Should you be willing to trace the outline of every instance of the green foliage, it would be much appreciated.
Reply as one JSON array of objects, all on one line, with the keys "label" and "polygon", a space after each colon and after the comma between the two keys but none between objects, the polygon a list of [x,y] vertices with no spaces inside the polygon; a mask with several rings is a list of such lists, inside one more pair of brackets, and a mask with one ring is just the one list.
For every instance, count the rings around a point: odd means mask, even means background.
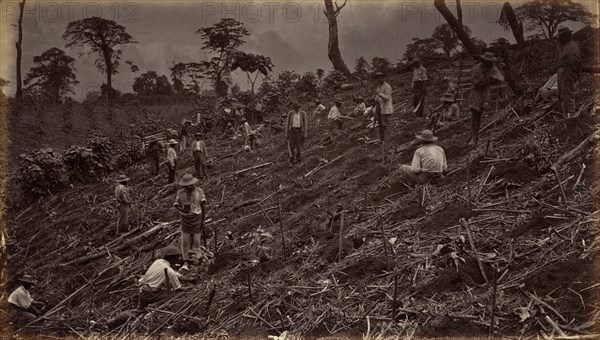
[{"label": "green foliage", "polygon": [[193,62],[185,63],[179,62],[170,67],[171,74],[171,78],[173,82],[173,88],[177,93],[184,94],[200,94],[202,89],[200,81],[206,77],[207,69],[210,65],[206,62],[197,63]]},{"label": "green foliage", "polygon": [[[580,3],[574,2],[571,0],[533,0],[522,4],[515,9],[517,17],[523,20],[526,29],[533,32],[542,32],[545,38],[552,39],[555,35],[561,23],[568,21],[577,21],[587,24],[591,24],[595,16],[591,13]],[[506,19],[501,17],[500,23],[506,22]]]},{"label": "green foliage", "polygon": [[121,169],[134,164],[144,159],[145,155],[142,149],[140,140],[127,140],[122,147],[117,150],[117,155],[114,162],[117,169]]},{"label": "green foliage", "polygon": [[[431,38],[437,40],[440,47],[443,51],[446,56],[450,57],[456,50],[459,45],[459,40],[457,35],[450,25],[447,23],[445,23],[434,28]],[[463,24],[463,28],[469,37],[471,33],[470,28]]]},{"label": "green foliage", "polygon": [[169,95],[173,94],[173,89],[166,76],[158,76],[155,71],[149,71],[135,78],[133,86],[133,90],[140,95]]},{"label": "green foliage", "polygon": [[369,65],[366,59],[362,56],[356,60],[356,62],[354,70],[354,75],[360,78],[364,79],[368,77],[369,71]]},{"label": "green foliage", "polygon": [[44,196],[51,192],[61,188],[67,185],[69,181],[67,173],[67,169],[63,162],[62,155],[50,148],[45,148],[33,151],[27,154],[24,153],[18,156],[18,162],[17,181],[26,193],[27,193],[33,198]]},{"label": "green foliage", "polygon": [[328,94],[333,95],[335,90],[340,88],[341,84],[349,82],[349,78],[341,72],[336,70],[332,70],[325,78],[324,81],[323,90],[328,92]]},{"label": "green foliage", "polygon": [[[234,71],[239,68],[241,71],[246,72],[248,79],[251,84],[251,92],[254,93],[254,88],[257,78],[259,74],[263,74],[264,77],[268,76],[268,73],[272,71],[273,65],[270,58],[262,55],[256,55],[239,51],[238,51],[233,54],[232,60],[233,59],[230,69]],[[249,76],[254,73],[256,73],[253,77]]]},{"label": "green foliage", "polygon": [[392,67],[391,63],[388,58],[378,57],[374,57],[371,62],[372,66],[372,69],[374,73],[380,72],[385,73],[391,71]]},{"label": "green foliage", "polygon": [[438,49],[441,49],[441,44],[439,40],[432,38],[412,38],[413,42],[406,46],[406,50],[404,54],[405,59],[409,60],[420,55],[442,56]]},{"label": "green foliage", "polygon": [[69,93],[73,93],[72,87],[79,83],[76,79],[74,66],[75,59],[65,54],[65,52],[57,48],[52,48],[33,58],[35,66],[31,68],[24,81],[24,83],[29,91],[33,91],[50,98],[56,103],[60,103],[63,98]]}]

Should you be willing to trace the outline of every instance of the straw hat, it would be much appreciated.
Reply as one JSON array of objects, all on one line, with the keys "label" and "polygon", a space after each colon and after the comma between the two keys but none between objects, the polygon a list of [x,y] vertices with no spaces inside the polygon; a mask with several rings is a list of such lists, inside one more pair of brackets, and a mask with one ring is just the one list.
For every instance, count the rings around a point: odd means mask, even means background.
[{"label": "straw hat", "polygon": [[202,136],[202,133],[201,132],[197,132],[193,135],[198,137]]},{"label": "straw hat", "polygon": [[174,145],[179,143],[174,139],[172,139],[168,141],[169,146],[170,145]]},{"label": "straw hat", "polygon": [[450,92],[448,91],[447,90],[439,100],[443,102],[455,102],[455,96]]},{"label": "straw hat", "polygon": [[416,138],[420,140],[425,141],[432,142],[438,140],[438,139],[439,138],[434,136],[432,131],[427,129],[424,129],[420,134],[416,135]]},{"label": "straw hat", "polygon": [[558,29],[558,35],[561,35],[567,33],[572,33],[572,31],[567,27],[563,26]]},{"label": "straw hat", "polygon": [[21,275],[17,280],[23,283],[29,283],[34,285],[38,283],[37,282],[31,275],[23,274],[25,275]]},{"label": "straw hat", "polygon": [[172,256],[176,256],[181,255],[181,250],[176,247],[171,245],[163,249],[162,256],[163,257]]},{"label": "straw hat", "polygon": [[196,179],[192,174],[185,174],[178,183],[181,186],[188,186],[195,185],[198,181],[197,177]]},{"label": "straw hat", "polygon": [[131,179],[126,176],[127,175],[122,174],[120,175],[119,175],[116,181],[118,183],[125,182],[130,180]]},{"label": "straw hat", "polygon": [[245,116],[242,116],[241,118],[241,122],[246,122],[247,120]]},{"label": "straw hat", "polygon": [[488,51],[481,55],[479,57],[484,60],[492,62],[497,62],[497,58],[495,57],[493,53]]},{"label": "straw hat", "polygon": [[380,78],[385,76],[386,75],[382,72],[377,72],[372,76],[375,78]]}]

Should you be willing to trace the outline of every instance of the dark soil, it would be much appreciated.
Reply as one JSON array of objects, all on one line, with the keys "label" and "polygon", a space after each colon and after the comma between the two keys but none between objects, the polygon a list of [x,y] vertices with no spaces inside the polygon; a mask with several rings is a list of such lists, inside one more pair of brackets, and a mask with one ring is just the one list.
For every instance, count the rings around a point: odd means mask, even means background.
[{"label": "dark soil", "polygon": [[[469,286],[484,285],[485,281],[478,266],[477,261],[473,258],[465,258],[465,263],[459,261],[458,272],[454,264],[444,269],[429,283],[424,286],[417,289],[417,296],[427,297],[442,292],[450,292],[464,290]],[[489,280],[492,277],[493,273],[490,265],[483,263],[484,269]]]},{"label": "dark soil", "polygon": [[547,294],[558,288],[572,288],[576,290],[585,288],[594,283],[596,274],[594,271],[594,263],[581,259],[575,258],[564,261],[555,263],[543,268],[527,278],[524,282],[526,290],[534,291],[540,296]]},{"label": "dark soil", "polygon": [[458,224],[459,218],[469,218],[478,214],[477,212],[471,212],[468,207],[459,203],[454,204],[446,207],[438,213],[434,215],[432,219],[424,223],[421,228],[421,231],[428,233],[434,233],[443,230],[448,227]]},{"label": "dark soil", "polygon": [[[336,237],[331,238],[323,252],[323,256],[326,261],[330,263],[339,261],[338,256],[339,258],[339,239]],[[354,243],[352,240],[344,238],[342,241],[342,251],[341,258],[344,258],[351,253],[354,248]]]},{"label": "dark soil", "polygon": [[213,275],[227,269],[230,269],[237,265],[241,260],[242,255],[237,253],[219,252],[216,256],[213,264],[208,271],[208,275]]},{"label": "dark soil", "polygon": [[411,203],[399,209],[394,213],[390,219],[391,221],[395,222],[414,219],[422,216],[426,213],[425,209],[417,203]]},{"label": "dark soil", "polygon": [[422,327],[417,330],[415,334],[418,338],[456,338],[461,337],[473,339],[479,339],[487,337],[488,333],[488,330],[485,326],[473,323],[467,320],[457,320],[447,317],[436,317],[431,319]]},{"label": "dark soil", "polygon": [[352,280],[361,279],[369,275],[378,275],[383,273],[387,268],[385,260],[375,257],[367,257],[343,269],[343,273],[347,275],[348,280]]},{"label": "dark soil", "polygon": [[386,197],[397,193],[406,192],[413,189],[407,187],[402,181],[402,179],[400,179],[390,184],[390,188],[385,188],[372,197],[374,201],[380,201],[384,199]]},{"label": "dark soil", "polygon": [[369,172],[357,178],[358,185],[361,186],[366,186],[370,185],[384,177],[388,175],[388,168],[380,164],[375,167]]},{"label": "dark soil", "polygon": [[540,234],[543,230],[555,225],[559,224],[564,223],[564,220],[558,219],[544,218],[544,216],[552,215],[552,211],[547,210],[543,210],[534,214],[533,218],[528,222],[521,225],[511,231],[509,235],[514,238],[518,238],[523,235],[530,233],[536,235]]},{"label": "dark soil", "polygon": [[490,176],[492,178],[502,177],[509,182],[516,183],[520,183],[518,184],[529,182],[533,180],[539,176],[536,171],[525,164],[521,162],[515,161],[509,161],[504,163],[499,164],[495,167]]}]

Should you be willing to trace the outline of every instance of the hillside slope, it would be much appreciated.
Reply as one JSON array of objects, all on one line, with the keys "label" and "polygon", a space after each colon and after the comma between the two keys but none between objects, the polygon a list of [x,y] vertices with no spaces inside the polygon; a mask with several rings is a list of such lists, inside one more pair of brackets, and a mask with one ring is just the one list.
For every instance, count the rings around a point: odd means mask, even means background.
[{"label": "hillside slope", "polygon": [[[339,132],[313,120],[302,163],[290,169],[283,136],[265,130],[258,150],[216,160],[240,149],[242,141],[206,137],[213,160],[210,179],[201,184],[209,201],[209,217],[217,236],[208,245],[217,255],[207,274],[195,276],[192,290],[175,294],[171,300],[129,326],[114,330],[111,334],[202,334],[210,336],[231,335],[262,338],[285,330],[310,337],[334,336],[359,337],[364,334],[464,337],[487,336],[492,300],[492,287],[485,282],[497,275],[496,332],[504,336],[550,334],[554,331],[542,314],[542,310],[568,334],[598,332],[597,326],[584,327],[594,319],[598,277],[594,176],[594,154],[576,158],[558,168],[567,202],[549,165],[590,136],[596,130],[591,111],[593,85],[589,76],[582,80],[579,103],[585,104],[579,118],[565,121],[547,104],[526,111],[522,102],[486,114],[481,146],[472,150],[465,146],[469,136],[467,113],[461,120],[436,131],[445,150],[451,171],[444,181],[420,191],[406,188],[396,171],[400,163],[409,162],[417,145],[413,135],[426,124],[410,114],[408,74],[392,78],[395,103],[399,106],[388,141],[382,145],[363,138],[368,132],[355,120]],[[116,239],[113,215],[113,178],[45,199],[10,217],[9,237],[18,243],[8,262],[13,276],[23,269],[37,276],[41,282],[32,293],[54,307],[43,326],[31,326],[27,332],[92,336],[107,332],[97,325],[136,304],[135,279],[144,272],[159,249],[179,242],[178,217],[172,205],[177,187],[166,185],[166,173],[150,178],[148,164],[138,164],[127,170],[134,191],[135,231]],[[192,171],[190,155],[185,155],[177,177]],[[475,250],[458,219],[467,218]],[[443,89],[436,86],[429,95],[431,109]],[[390,324],[394,295],[397,322]],[[340,218],[334,214],[343,209],[343,229],[340,237]],[[587,165],[576,188],[581,163]],[[282,231],[286,245],[282,254]],[[483,275],[476,258],[482,260]]]}]

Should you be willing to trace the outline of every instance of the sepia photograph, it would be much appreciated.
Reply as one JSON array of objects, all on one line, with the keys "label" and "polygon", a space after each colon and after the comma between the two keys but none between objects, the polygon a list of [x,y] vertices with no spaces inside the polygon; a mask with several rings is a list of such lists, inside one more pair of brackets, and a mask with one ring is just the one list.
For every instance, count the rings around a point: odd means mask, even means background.
[{"label": "sepia photograph", "polygon": [[0,339],[222,339],[289,340],[312,339],[546,339],[569,340],[600,339],[600,206],[600,182],[596,182],[600,105],[600,2],[596,0],[223,0],[100,0],[0,0]]}]

